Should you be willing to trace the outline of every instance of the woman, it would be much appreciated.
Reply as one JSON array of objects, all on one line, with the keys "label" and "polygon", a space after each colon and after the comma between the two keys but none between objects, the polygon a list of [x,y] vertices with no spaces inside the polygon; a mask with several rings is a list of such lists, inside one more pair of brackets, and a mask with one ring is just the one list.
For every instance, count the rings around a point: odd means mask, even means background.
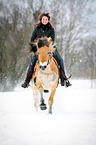
[{"label": "woman", "polygon": [[[54,27],[52,25],[50,20],[50,16],[49,13],[43,13],[39,15],[39,23],[36,24],[31,37],[30,41],[32,42],[37,39],[45,36],[50,37],[51,37],[51,38],[54,44],[55,34]],[[64,86],[64,80],[67,80],[66,83],[67,88],[68,86],[72,86],[71,85],[66,76],[65,75],[63,60],[56,49],[54,53],[53,52],[53,56],[57,61],[60,67],[60,73],[61,85]],[[34,69],[36,62],[38,59],[37,55],[35,54],[36,50],[34,47],[32,48],[34,51],[34,55],[32,59],[32,63],[31,61],[30,63],[27,74],[25,81],[21,86],[24,88],[28,87],[30,81],[32,77],[32,75],[34,71]]]}]

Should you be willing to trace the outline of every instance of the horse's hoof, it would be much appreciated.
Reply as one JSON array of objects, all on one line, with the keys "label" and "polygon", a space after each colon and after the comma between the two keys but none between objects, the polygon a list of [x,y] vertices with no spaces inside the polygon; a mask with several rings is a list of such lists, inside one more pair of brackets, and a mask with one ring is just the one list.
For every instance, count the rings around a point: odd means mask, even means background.
[{"label": "horse's hoof", "polygon": [[48,90],[44,90],[44,93],[48,93],[50,91]]},{"label": "horse's hoof", "polygon": [[49,114],[52,114],[52,111],[49,111]]},{"label": "horse's hoof", "polygon": [[47,109],[46,104],[42,103],[40,105],[40,109],[42,110],[46,110]]}]

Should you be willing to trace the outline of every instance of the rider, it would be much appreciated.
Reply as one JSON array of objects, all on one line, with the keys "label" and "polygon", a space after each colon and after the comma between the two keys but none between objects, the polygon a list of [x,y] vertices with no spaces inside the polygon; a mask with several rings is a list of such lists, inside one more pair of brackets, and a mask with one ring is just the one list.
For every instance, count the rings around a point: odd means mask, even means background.
[{"label": "rider", "polygon": [[[50,37],[51,37],[53,43],[54,43],[55,35],[54,27],[52,25],[50,20],[50,16],[49,13],[41,13],[39,16],[39,23],[36,24],[33,31],[30,41],[32,42],[37,39],[45,36]],[[61,84],[63,87],[65,83],[64,82],[66,79],[66,84],[67,88],[68,86],[72,86],[71,85],[66,76],[65,73],[63,60],[57,50],[57,49],[56,47],[54,54],[53,52],[53,56],[57,61],[60,67],[60,76]],[[32,77],[32,75],[34,72],[34,68],[36,63],[38,59],[38,56],[35,54],[36,50],[34,47],[32,49],[34,50],[34,54],[32,58],[32,62],[30,62],[27,74],[25,81],[21,86],[24,88],[28,87],[30,81]]]}]

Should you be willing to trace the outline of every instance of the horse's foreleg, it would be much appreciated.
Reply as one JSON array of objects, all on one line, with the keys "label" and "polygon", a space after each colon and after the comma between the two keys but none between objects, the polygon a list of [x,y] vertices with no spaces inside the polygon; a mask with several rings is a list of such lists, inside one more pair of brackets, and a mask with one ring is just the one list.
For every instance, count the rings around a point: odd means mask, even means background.
[{"label": "horse's foreleg", "polygon": [[36,110],[38,110],[39,104],[39,97],[38,90],[36,88],[32,87],[34,100],[34,106]]},{"label": "horse's foreleg", "polygon": [[41,103],[41,104],[45,104],[44,103],[43,93],[41,91],[41,101],[40,99]]},{"label": "horse's foreleg", "polygon": [[53,100],[56,90],[56,88],[52,88],[51,91],[51,93],[48,101],[49,109],[49,113],[52,114],[52,110]]},{"label": "horse's foreleg", "polygon": [[39,103],[37,102],[39,102],[38,98],[34,97],[34,106],[37,111],[38,109]]},{"label": "horse's foreleg", "polygon": [[44,90],[41,84],[37,78],[37,83],[36,81],[37,87],[41,95],[41,97],[40,102],[41,102],[40,106],[41,110],[43,110],[47,109],[46,104],[44,102],[43,94]]},{"label": "horse's foreleg", "polygon": [[41,103],[40,106],[41,110],[46,110],[47,108],[45,103],[44,102],[43,93],[41,93],[41,101],[40,99]]}]

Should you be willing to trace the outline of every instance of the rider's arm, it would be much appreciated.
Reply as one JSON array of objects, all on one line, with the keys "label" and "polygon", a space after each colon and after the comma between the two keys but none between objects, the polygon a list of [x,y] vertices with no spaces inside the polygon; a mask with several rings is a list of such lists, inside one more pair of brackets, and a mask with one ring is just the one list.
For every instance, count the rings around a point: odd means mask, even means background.
[{"label": "rider's arm", "polygon": [[37,29],[35,28],[32,33],[31,37],[30,42],[34,41],[37,37]]},{"label": "rider's arm", "polygon": [[51,30],[51,34],[50,36],[52,39],[53,44],[55,40],[55,32],[53,27]]}]

